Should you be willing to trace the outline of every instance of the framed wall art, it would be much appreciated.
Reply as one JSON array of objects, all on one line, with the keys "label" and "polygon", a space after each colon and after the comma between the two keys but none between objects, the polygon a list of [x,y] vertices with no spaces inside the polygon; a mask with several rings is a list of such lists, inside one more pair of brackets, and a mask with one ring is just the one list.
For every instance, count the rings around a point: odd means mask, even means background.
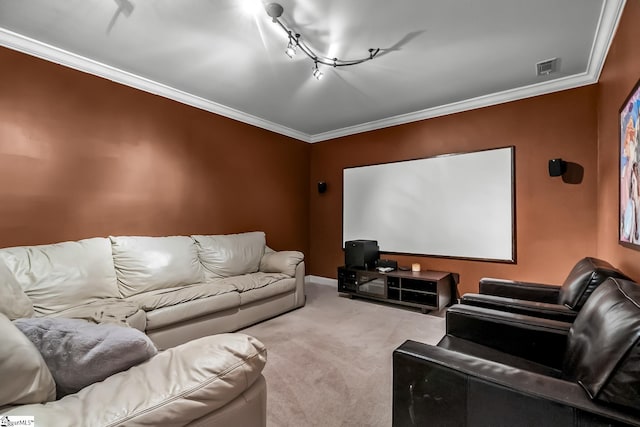
[{"label": "framed wall art", "polygon": [[639,136],[640,80],[639,80],[624,102],[619,112],[619,159],[620,163],[619,202],[619,243],[624,246],[640,250],[640,146]]}]

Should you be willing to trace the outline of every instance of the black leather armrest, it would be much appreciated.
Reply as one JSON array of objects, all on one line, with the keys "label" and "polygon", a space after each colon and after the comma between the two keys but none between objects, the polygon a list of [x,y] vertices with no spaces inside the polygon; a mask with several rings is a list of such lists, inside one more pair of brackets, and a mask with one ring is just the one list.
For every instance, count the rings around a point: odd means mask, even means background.
[{"label": "black leather armrest", "polygon": [[577,315],[577,312],[562,305],[495,296],[491,295],[466,293],[459,301],[464,304],[521,314],[572,323]]},{"label": "black leather armrest", "polygon": [[412,341],[407,341],[393,352],[393,426],[432,425],[473,426],[543,426],[547,427],[588,426],[617,426],[640,425],[640,416],[616,408],[594,403],[577,383],[511,368],[509,366],[441,348]]},{"label": "black leather armrest", "polygon": [[540,302],[551,303],[558,303],[559,298],[560,286],[518,281],[490,278],[481,278],[479,285],[479,293],[486,294],[510,298],[521,299]]},{"label": "black leather armrest", "polygon": [[561,369],[567,342],[567,338],[571,323],[563,322],[465,305],[457,304],[447,309],[446,316],[446,333],[453,336],[480,344],[515,356],[522,357],[537,363],[557,369]]}]

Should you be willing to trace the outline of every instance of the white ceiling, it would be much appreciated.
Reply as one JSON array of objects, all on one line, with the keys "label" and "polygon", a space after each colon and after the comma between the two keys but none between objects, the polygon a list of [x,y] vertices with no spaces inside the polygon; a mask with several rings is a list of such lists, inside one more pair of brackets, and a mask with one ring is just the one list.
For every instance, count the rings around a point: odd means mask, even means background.
[{"label": "white ceiling", "polygon": [[[0,5],[0,45],[15,49],[308,142],[312,142],[595,83],[598,77],[626,0],[399,0],[278,0],[285,10],[281,21],[299,33],[318,54],[347,60],[367,56],[369,47],[382,49],[375,59],[352,67],[334,68],[320,66],[326,77],[319,81],[311,77],[312,61],[300,52],[292,61],[285,54],[286,34],[268,17],[260,0],[1,0]],[[547,76],[536,76],[536,62],[559,57],[558,71]]]}]

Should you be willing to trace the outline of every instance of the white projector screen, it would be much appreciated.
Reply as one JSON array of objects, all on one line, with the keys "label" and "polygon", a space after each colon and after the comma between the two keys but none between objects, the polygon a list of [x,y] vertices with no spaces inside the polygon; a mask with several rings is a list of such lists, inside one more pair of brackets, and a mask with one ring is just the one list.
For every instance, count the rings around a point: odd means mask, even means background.
[{"label": "white projector screen", "polygon": [[508,147],[467,153],[445,155],[429,158],[343,169],[343,242],[360,239],[377,240],[382,252],[401,253],[510,262],[515,262],[514,237],[514,147]]}]

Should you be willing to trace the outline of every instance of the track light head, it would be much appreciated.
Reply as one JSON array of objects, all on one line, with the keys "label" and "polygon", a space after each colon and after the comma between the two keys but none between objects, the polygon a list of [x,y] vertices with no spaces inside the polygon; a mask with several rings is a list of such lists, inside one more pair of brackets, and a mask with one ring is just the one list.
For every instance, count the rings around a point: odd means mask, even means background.
[{"label": "track light head", "polygon": [[314,67],[313,70],[312,74],[317,80],[321,80],[323,78],[324,74],[319,70],[317,62],[316,62]]},{"label": "track light head", "polygon": [[282,16],[283,10],[284,10],[282,6],[280,4],[276,3],[270,3],[265,6],[265,9],[269,17],[270,16],[276,23],[276,19]]},{"label": "track light head", "polygon": [[285,51],[285,53],[289,58],[293,59],[293,58],[296,54],[296,46],[292,44],[291,40],[290,40],[287,47]]}]

